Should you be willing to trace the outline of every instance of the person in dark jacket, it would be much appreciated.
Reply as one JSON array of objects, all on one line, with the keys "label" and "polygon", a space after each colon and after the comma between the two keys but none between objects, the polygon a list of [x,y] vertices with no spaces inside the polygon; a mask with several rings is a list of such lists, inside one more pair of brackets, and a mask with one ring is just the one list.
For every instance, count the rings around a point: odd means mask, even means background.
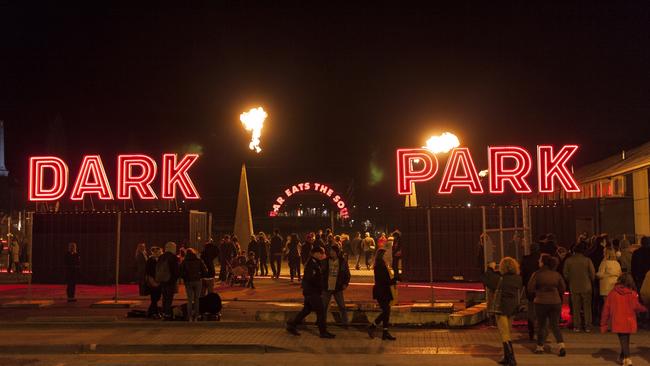
[{"label": "person in dark jacket", "polygon": [[188,248],[184,259],[180,266],[180,276],[183,280],[186,291],[188,303],[187,304],[187,320],[191,322],[197,321],[200,315],[199,308],[199,302],[202,286],[201,279],[205,277],[208,271],[207,268],[202,260],[198,258],[194,249],[192,248]]},{"label": "person in dark jacket", "polygon": [[297,234],[294,233],[290,235],[286,248],[288,252],[287,256],[288,258],[288,263],[290,271],[290,279],[293,283],[294,277],[298,277],[298,281],[301,281],[301,256],[300,258],[301,244],[299,238]]},{"label": "person in dark jacket", "polygon": [[343,292],[348,286],[351,278],[348,262],[344,257],[341,249],[337,246],[333,246],[329,253],[329,257],[325,259],[321,262],[323,277],[323,294],[322,292],[324,310],[327,313],[332,296],[333,296],[338,306],[343,326],[347,327],[349,324]]},{"label": "person in dark jacket", "polygon": [[305,267],[304,275],[302,280],[302,284],[304,300],[304,304],[303,308],[296,316],[293,320],[287,322],[286,330],[294,335],[300,335],[295,326],[301,323],[305,317],[312,312],[316,312],[318,326],[321,338],[333,338],[336,336],[327,331],[326,324],[325,312],[323,308],[322,295],[323,284],[322,279],[323,275],[321,270],[320,261],[326,257],[322,247],[314,247],[311,252],[311,256]]},{"label": "person in dark jacket", "polygon": [[159,319],[160,315],[158,304],[161,298],[161,291],[160,284],[155,281],[156,273],[156,266],[158,259],[162,254],[162,250],[158,247],[151,247],[151,254],[147,260],[145,272],[146,272],[146,281],[150,295],[150,304],[147,312],[147,316],[152,318]]},{"label": "person in dark jacket", "polygon": [[266,236],[264,232],[259,232],[257,239],[257,248],[256,257],[258,261],[260,276],[268,276],[268,264],[269,248],[269,244]]},{"label": "person in dark jacket", "polygon": [[311,255],[311,250],[314,246],[315,237],[315,233],[312,232],[308,234],[307,235],[304,242],[301,247],[300,254],[301,252],[301,262],[303,266],[306,264],[309,259]]},{"label": "person in dark jacket", "polygon": [[228,268],[231,264],[233,259],[237,254],[235,250],[235,247],[229,235],[225,235],[222,240],[218,251],[219,255],[220,268],[219,279],[220,281],[225,282],[228,278],[227,279],[228,272]]},{"label": "person in dark jacket", "polygon": [[282,258],[284,246],[283,245],[283,240],[278,229],[275,229],[273,237],[271,238],[270,249],[270,254],[271,268],[274,278],[279,278],[281,271]]},{"label": "person in dark jacket", "polygon": [[559,322],[561,313],[562,299],[566,286],[563,278],[556,270],[557,264],[557,258],[545,254],[540,256],[540,269],[533,274],[527,286],[528,292],[535,294],[534,303],[537,320],[537,346],[534,353],[544,353],[543,346],[547,335],[546,331],[549,324],[559,347],[559,356],[563,358],[566,354],[565,344],[559,326]]},{"label": "person in dark jacket", "polygon": [[632,255],[631,267],[631,271],[637,288],[641,288],[646,275],[650,269],[650,237],[645,236],[641,238],[641,247],[635,251]]},{"label": "person in dark jacket", "polygon": [[80,256],[77,250],[77,244],[73,242],[68,244],[68,249],[64,257],[65,278],[66,284],[67,302],[77,302],[75,295],[76,291],[76,284],[78,280],[80,265]]},{"label": "person in dark jacket", "polygon": [[203,251],[201,254],[201,259],[206,267],[207,271],[203,280],[205,285],[202,288],[202,294],[205,295],[208,293],[212,293],[214,288],[214,279],[216,275],[215,266],[214,260],[219,258],[219,250],[211,238],[205,243]]},{"label": "person in dark jacket", "polygon": [[[574,331],[579,332],[582,328],[586,332],[591,332],[592,320],[592,307],[591,303],[592,299],[592,284],[595,278],[595,269],[590,259],[583,255],[586,245],[584,242],[573,247],[574,255],[566,259],[563,270],[563,275],[568,284],[570,291]],[[584,323],[582,323],[581,311],[584,315]]]},{"label": "person in dark jacket", "polygon": [[504,356],[499,363],[505,365],[514,366],[516,363],[511,335],[512,321],[518,310],[520,298],[520,291],[523,285],[520,273],[519,265],[515,259],[510,257],[504,257],[499,264],[499,271],[501,274],[497,288],[497,295],[494,300],[494,312],[496,315],[496,322],[502,341]]},{"label": "person in dark jacket", "polygon": [[325,244],[323,239],[323,235],[324,235],[322,230],[318,230],[317,234],[315,236],[315,240],[313,246],[319,246],[323,248],[323,249],[325,248]]},{"label": "person in dark jacket", "polygon": [[148,257],[146,250],[146,243],[139,243],[137,246],[134,259],[135,259],[135,280],[138,285],[139,289],[139,296],[147,296],[147,289],[145,277],[146,264]]},{"label": "person in dark jacket", "polygon": [[[167,242],[165,245],[165,253],[161,255],[156,266],[156,281],[160,283],[162,298],[163,312],[165,320],[172,320],[173,316],[172,311],[172,306],[174,295],[177,291],[177,283],[179,276],[179,267],[178,258],[176,255],[176,244],[173,242]],[[167,279],[161,279],[158,274],[168,272]],[[158,267],[167,265],[167,269],[163,271]]]},{"label": "person in dark jacket", "polygon": [[391,235],[393,237],[392,256],[392,262],[391,266],[394,272],[395,277],[398,282],[399,280],[399,265],[401,264],[402,252],[402,246],[401,233],[399,230],[395,230]]},{"label": "person in dark jacket", "polygon": [[375,255],[374,272],[373,298],[377,301],[382,311],[381,313],[368,328],[368,335],[373,338],[378,325],[382,323],[383,327],[382,340],[395,340],[396,338],[389,333],[388,329],[390,318],[390,311],[391,301],[394,299],[391,287],[396,286],[397,280],[391,276],[390,271],[384,257],[386,250],[382,248],[377,250]]},{"label": "person in dark jacket", "polygon": [[[523,257],[521,265],[521,274],[523,282],[526,286],[528,284],[534,272],[536,272],[539,268],[539,259],[541,254],[537,243],[532,243],[530,247],[530,254]],[[534,293],[529,293],[525,287],[526,297],[528,301],[527,312],[527,323],[529,338],[532,341],[535,337],[535,327],[536,317],[534,312],[535,308],[533,304],[534,298]]]},{"label": "person in dark jacket", "polygon": [[353,239],[351,240],[351,244],[350,244],[353,256],[356,260],[355,268],[356,270],[360,270],[360,263],[361,257],[363,253],[362,246],[361,242],[362,242],[361,236],[361,232],[356,232]]},{"label": "person in dark jacket", "polygon": [[[492,309],[494,305],[494,297],[501,275],[497,269],[497,265],[495,261],[490,261],[487,266],[486,270],[480,277],[482,283],[484,284],[486,297],[487,308]],[[491,326],[496,324],[496,319],[493,313],[488,313],[488,322]]]}]

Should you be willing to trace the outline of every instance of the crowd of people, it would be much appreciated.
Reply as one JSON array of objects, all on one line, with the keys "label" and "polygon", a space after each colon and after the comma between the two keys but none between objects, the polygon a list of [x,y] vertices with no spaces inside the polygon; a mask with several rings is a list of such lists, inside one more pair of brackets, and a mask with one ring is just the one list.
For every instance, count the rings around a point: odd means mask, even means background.
[{"label": "crowd of people", "polygon": [[[358,232],[351,238],[346,234],[335,235],[329,230],[308,233],[303,242],[296,233],[283,237],[277,229],[270,237],[262,232],[250,237],[247,251],[243,250],[236,236],[224,235],[218,243],[208,240],[200,251],[182,246],[178,247],[175,242],[167,242],[163,248],[155,246],[147,248],[145,243],[138,243],[134,256],[135,276],[140,295],[151,297],[146,316],[171,321],[174,317],[172,302],[180,284],[184,285],[187,296],[187,309],[184,315],[188,321],[195,321],[201,318],[199,303],[202,296],[214,293],[215,279],[230,285],[238,282],[253,289],[255,276],[270,276],[275,279],[281,278],[283,259],[288,263],[290,282],[299,281],[305,297],[305,310],[316,311],[324,338],[331,334],[325,331],[325,311],[333,297],[338,306],[343,327],[347,327],[349,320],[345,305],[344,292],[350,281],[350,262],[355,264],[354,268],[360,270],[363,262],[366,269],[374,268],[379,290],[373,292],[383,311],[376,324],[383,321],[386,332],[384,339],[392,338],[387,331],[390,308],[387,304],[390,300],[385,287],[396,284],[401,256],[400,232],[396,230],[389,237],[382,233],[377,236],[377,242],[368,232],[363,236]],[[76,243],[70,243],[64,259],[68,302],[76,302],[75,293],[81,260]],[[386,280],[388,271],[392,280]]]},{"label": "crowd of people", "polygon": [[559,356],[566,356],[566,349],[560,327],[562,305],[565,292],[569,292],[569,300],[573,331],[590,333],[595,326],[603,333],[610,330],[618,335],[621,349],[619,357],[620,364],[632,365],[629,348],[630,335],[637,332],[637,316],[645,328],[649,326],[646,306],[650,305],[650,237],[641,238],[641,247],[637,249],[626,241],[612,240],[605,234],[589,237],[584,232],[568,250],[556,244],[552,234],[544,235],[531,245],[530,254],[523,258],[521,264],[511,257],[504,257],[498,265],[494,262],[489,263],[482,277],[486,289],[489,312],[493,317],[502,339],[504,356],[500,363],[507,365],[516,365],[510,332],[514,316],[527,299],[528,331],[530,340],[536,341],[535,353],[545,353],[544,346],[549,329],[556,340]]}]

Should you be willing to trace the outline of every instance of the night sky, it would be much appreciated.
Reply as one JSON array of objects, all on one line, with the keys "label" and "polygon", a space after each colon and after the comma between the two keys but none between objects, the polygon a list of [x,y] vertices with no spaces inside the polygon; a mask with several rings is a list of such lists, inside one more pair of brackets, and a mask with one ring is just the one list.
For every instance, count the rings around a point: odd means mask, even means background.
[{"label": "night sky", "polygon": [[[407,2],[392,2],[400,8],[371,5],[353,7],[350,2],[323,8],[290,2],[220,2],[207,7],[175,8],[118,8],[108,7],[84,8],[59,6],[55,8],[26,7],[22,2],[1,6],[0,119],[5,120],[7,165],[16,186],[26,186],[28,156],[51,153],[65,157],[75,175],[83,153],[101,153],[114,186],[115,155],[126,152],[145,152],[159,160],[162,151],[201,151],[203,155],[192,175],[204,199],[201,205],[213,211],[233,212],[241,162],[248,163],[253,205],[258,212],[272,203],[275,193],[296,180],[317,180],[335,183],[342,192],[353,188],[355,202],[391,205],[402,202],[395,194],[394,148],[422,146],[429,135],[449,130],[459,136],[463,145],[470,147],[480,169],[485,169],[487,145],[520,144],[533,151],[536,144],[578,143],[582,147],[574,161],[577,167],[650,140],[650,3],[646,1],[602,2],[494,5],[478,8],[475,4],[445,8],[407,6]],[[240,125],[238,114],[260,104],[270,113],[262,135],[262,154],[256,155],[247,149],[249,136]]]}]

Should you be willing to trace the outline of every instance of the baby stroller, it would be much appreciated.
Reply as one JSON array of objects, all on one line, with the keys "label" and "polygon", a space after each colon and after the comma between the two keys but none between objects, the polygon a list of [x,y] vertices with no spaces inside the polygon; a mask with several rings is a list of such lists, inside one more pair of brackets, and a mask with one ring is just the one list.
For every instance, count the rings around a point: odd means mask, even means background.
[{"label": "baby stroller", "polygon": [[239,284],[245,287],[249,280],[248,269],[246,265],[246,258],[244,255],[240,255],[233,260],[229,265],[229,281],[230,286],[234,286],[235,284]]}]

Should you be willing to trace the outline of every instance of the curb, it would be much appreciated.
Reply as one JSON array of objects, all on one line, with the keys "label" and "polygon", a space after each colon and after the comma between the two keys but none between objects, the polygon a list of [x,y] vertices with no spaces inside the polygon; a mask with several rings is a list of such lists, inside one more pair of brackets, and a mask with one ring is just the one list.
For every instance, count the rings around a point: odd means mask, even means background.
[{"label": "curb", "polygon": [[218,354],[247,354],[284,353],[293,352],[292,350],[260,344],[152,344],[148,345],[136,344],[63,344],[61,345],[22,345],[0,346],[0,354],[189,354],[205,353]]}]

